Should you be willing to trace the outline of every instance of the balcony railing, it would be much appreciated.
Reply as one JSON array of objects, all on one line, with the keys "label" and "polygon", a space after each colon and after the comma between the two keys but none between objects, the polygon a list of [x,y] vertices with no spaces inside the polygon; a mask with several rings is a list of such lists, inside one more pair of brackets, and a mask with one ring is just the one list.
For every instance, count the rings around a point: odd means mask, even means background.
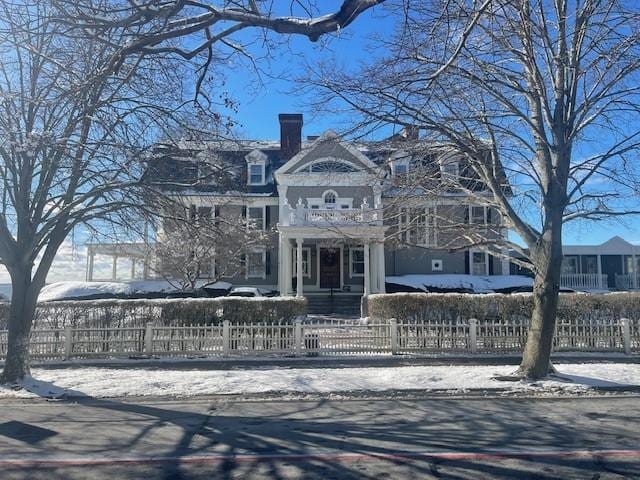
[{"label": "balcony railing", "polygon": [[640,274],[615,274],[615,285],[617,290],[634,290],[640,288]]},{"label": "balcony railing", "polygon": [[280,223],[281,226],[343,226],[366,225],[382,225],[382,213],[380,209],[371,209],[365,201],[360,208],[339,209],[319,208],[309,208],[303,204],[301,199],[296,206],[292,207],[287,203],[281,206]]},{"label": "balcony railing", "polygon": [[607,275],[603,274],[580,274],[576,273],[574,274],[561,274],[560,283],[561,287],[579,290],[588,290],[607,289]]}]

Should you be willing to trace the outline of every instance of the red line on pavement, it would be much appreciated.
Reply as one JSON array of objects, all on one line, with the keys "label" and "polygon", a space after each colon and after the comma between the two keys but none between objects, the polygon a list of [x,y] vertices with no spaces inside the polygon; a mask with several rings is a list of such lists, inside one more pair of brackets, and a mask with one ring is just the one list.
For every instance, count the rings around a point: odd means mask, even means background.
[{"label": "red line on pavement", "polygon": [[224,462],[236,463],[274,461],[347,461],[376,460],[487,460],[519,459],[532,460],[538,458],[589,458],[600,457],[631,458],[640,458],[640,450],[564,450],[552,451],[508,451],[486,452],[407,452],[385,453],[341,453],[295,454],[264,454],[214,455],[146,457],[96,458],[80,458],[70,459],[66,458],[32,459],[0,459],[0,467],[45,468],[84,466],[170,464],[176,463],[185,464],[212,464]]}]

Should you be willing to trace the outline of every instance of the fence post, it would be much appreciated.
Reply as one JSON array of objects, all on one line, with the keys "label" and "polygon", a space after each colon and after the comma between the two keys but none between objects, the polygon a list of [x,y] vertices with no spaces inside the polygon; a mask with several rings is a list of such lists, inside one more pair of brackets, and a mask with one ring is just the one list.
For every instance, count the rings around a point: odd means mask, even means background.
[{"label": "fence post", "polygon": [[145,331],[144,340],[144,353],[148,356],[152,356],[153,350],[153,322],[147,322]]},{"label": "fence post", "polygon": [[477,319],[471,318],[469,321],[469,337],[470,349],[471,353],[477,353]]},{"label": "fence post", "polygon": [[64,331],[64,360],[70,360],[72,353],[72,330],[71,326],[65,326]]},{"label": "fence post", "polygon": [[294,338],[295,346],[295,356],[301,356],[302,352],[302,346],[303,339],[302,328],[302,324],[301,319],[296,319],[295,322]]},{"label": "fence post", "polygon": [[398,330],[397,319],[393,318],[389,320],[390,326],[390,335],[391,349],[391,353],[394,355],[398,353]]},{"label": "fence post", "polygon": [[624,352],[626,354],[631,354],[631,335],[630,320],[626,318],[622,318],[620,321],[622,329]]},{"label": "fence post", "polygon": [[229,320],[224,320],[223,323],[222,336],[223,334],[223,356],[225,357],[229,356],[230,348],[230,324]]}]

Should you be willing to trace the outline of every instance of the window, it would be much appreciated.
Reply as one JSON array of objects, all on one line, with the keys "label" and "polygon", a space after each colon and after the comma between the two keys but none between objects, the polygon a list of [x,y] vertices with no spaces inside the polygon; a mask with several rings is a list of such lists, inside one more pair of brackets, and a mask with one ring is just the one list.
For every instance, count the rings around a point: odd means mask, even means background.
[{"label": "window", "polygon": [[[302,265],[303,277],[311,277],[310,265],[311,249],[306,247],[302,249]],[[292,267],[293,277],[297,277],[297,248],[294,247],[293,250],[292,263]]]},{"label": "window", "polygon": [[364,253],[364,248],[351,248],[349,252],[350,252],[350,277],[364,277],[365,266]]},{"label": "window", "polygon": [[312,164],[307,168],[304,169],[307,170],[311,173],[347,173],[356,172],[356,169],[351,165],[341,161],[335,160],[322,160],[324,161],[319,161]]},{"label": "window", "polygon": [[426,246],[433,246],[437,245],[436,212],[436,207],[420,207],[416,208],[402,208],[400,212],[399,225],[400,239],[405,242],[415,245]]},{"label": "window", "polygon": [[482,225],[486,224],[486,207],[482,206],[470,206],[470,223],[473,224]]},{"label": "window", "polygon": [[249,164],[248,169],[249,169],[248,180],[249,185],[263,185],[265,182],[264,176],[265,172],[265,165],[261,164]]},{"label": "window", "polygon": [[250,252],[246,255],[247,262],[246,273],[247,278],[266,278],[266,250],[258,250]]},{"label": "window", "polygon": [[486,252],[479,252],[475,251],[477,252],[472,252],[471,256],[472,270],[471,268],[472,275],[487,275],[487,269],[488,265]]},{"label": "window", "polygon": [[577,256],[567,256],[563,258],[562,265],[562,270],[561,270],[563,274],[575,274],[579,273],[578,258]]},{"label": "window", "polygon": [[327,192],[323,195],[324,203],[327,205],[335,205],[337,200],[337,196],[335,192],[331,191],[328,192]]},{"label": "window", "polygon": [[597,260],[597,256],[594,255],[582,256],[582,273],[591,274],[598,274]]},{"label": "window", "polygon": [[266,225],[265,217],[266,218],[265,212],[267,207],[265,205],[260,207],[247,207],[247,219],[248,225],[258,229],[265,230]]},{"label": "window", "polygon": [[406,175],[408,172],[408,163],[394,163],[393,166],[393,175],[396,176]]}]

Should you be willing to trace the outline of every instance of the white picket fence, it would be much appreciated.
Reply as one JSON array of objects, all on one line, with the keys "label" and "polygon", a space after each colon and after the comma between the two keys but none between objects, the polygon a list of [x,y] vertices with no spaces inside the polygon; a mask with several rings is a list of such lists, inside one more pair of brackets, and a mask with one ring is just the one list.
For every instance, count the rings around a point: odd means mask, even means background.
[{"label": "white picket fence", "polygon": [[[521,352],[527,336],[527,323],[522,321],[504,322],[471,320],[464,322],[398,323],[393,319],[385,323],[369,324],[346,322],[339,324],[334,321],[309,323],[298,321],[292,324],[231,324],[227,321],[218,326],[160,327],[149,324],[144,328],[67,328],[56,330],[33,330],[31,337],[31,357],[40,360],[124,357],[155,357],[258,356],[262,355],[283,356],[315,356],[401,354],[473,353],[491,354]],[[554,342],[554,351],[599,352],[623,352],[629,354],[640,350],[640,322],[622,319],[607,321],[558,321]],[[0,331],[0,358],[5,358],[7,349],[7,331]]]}]

